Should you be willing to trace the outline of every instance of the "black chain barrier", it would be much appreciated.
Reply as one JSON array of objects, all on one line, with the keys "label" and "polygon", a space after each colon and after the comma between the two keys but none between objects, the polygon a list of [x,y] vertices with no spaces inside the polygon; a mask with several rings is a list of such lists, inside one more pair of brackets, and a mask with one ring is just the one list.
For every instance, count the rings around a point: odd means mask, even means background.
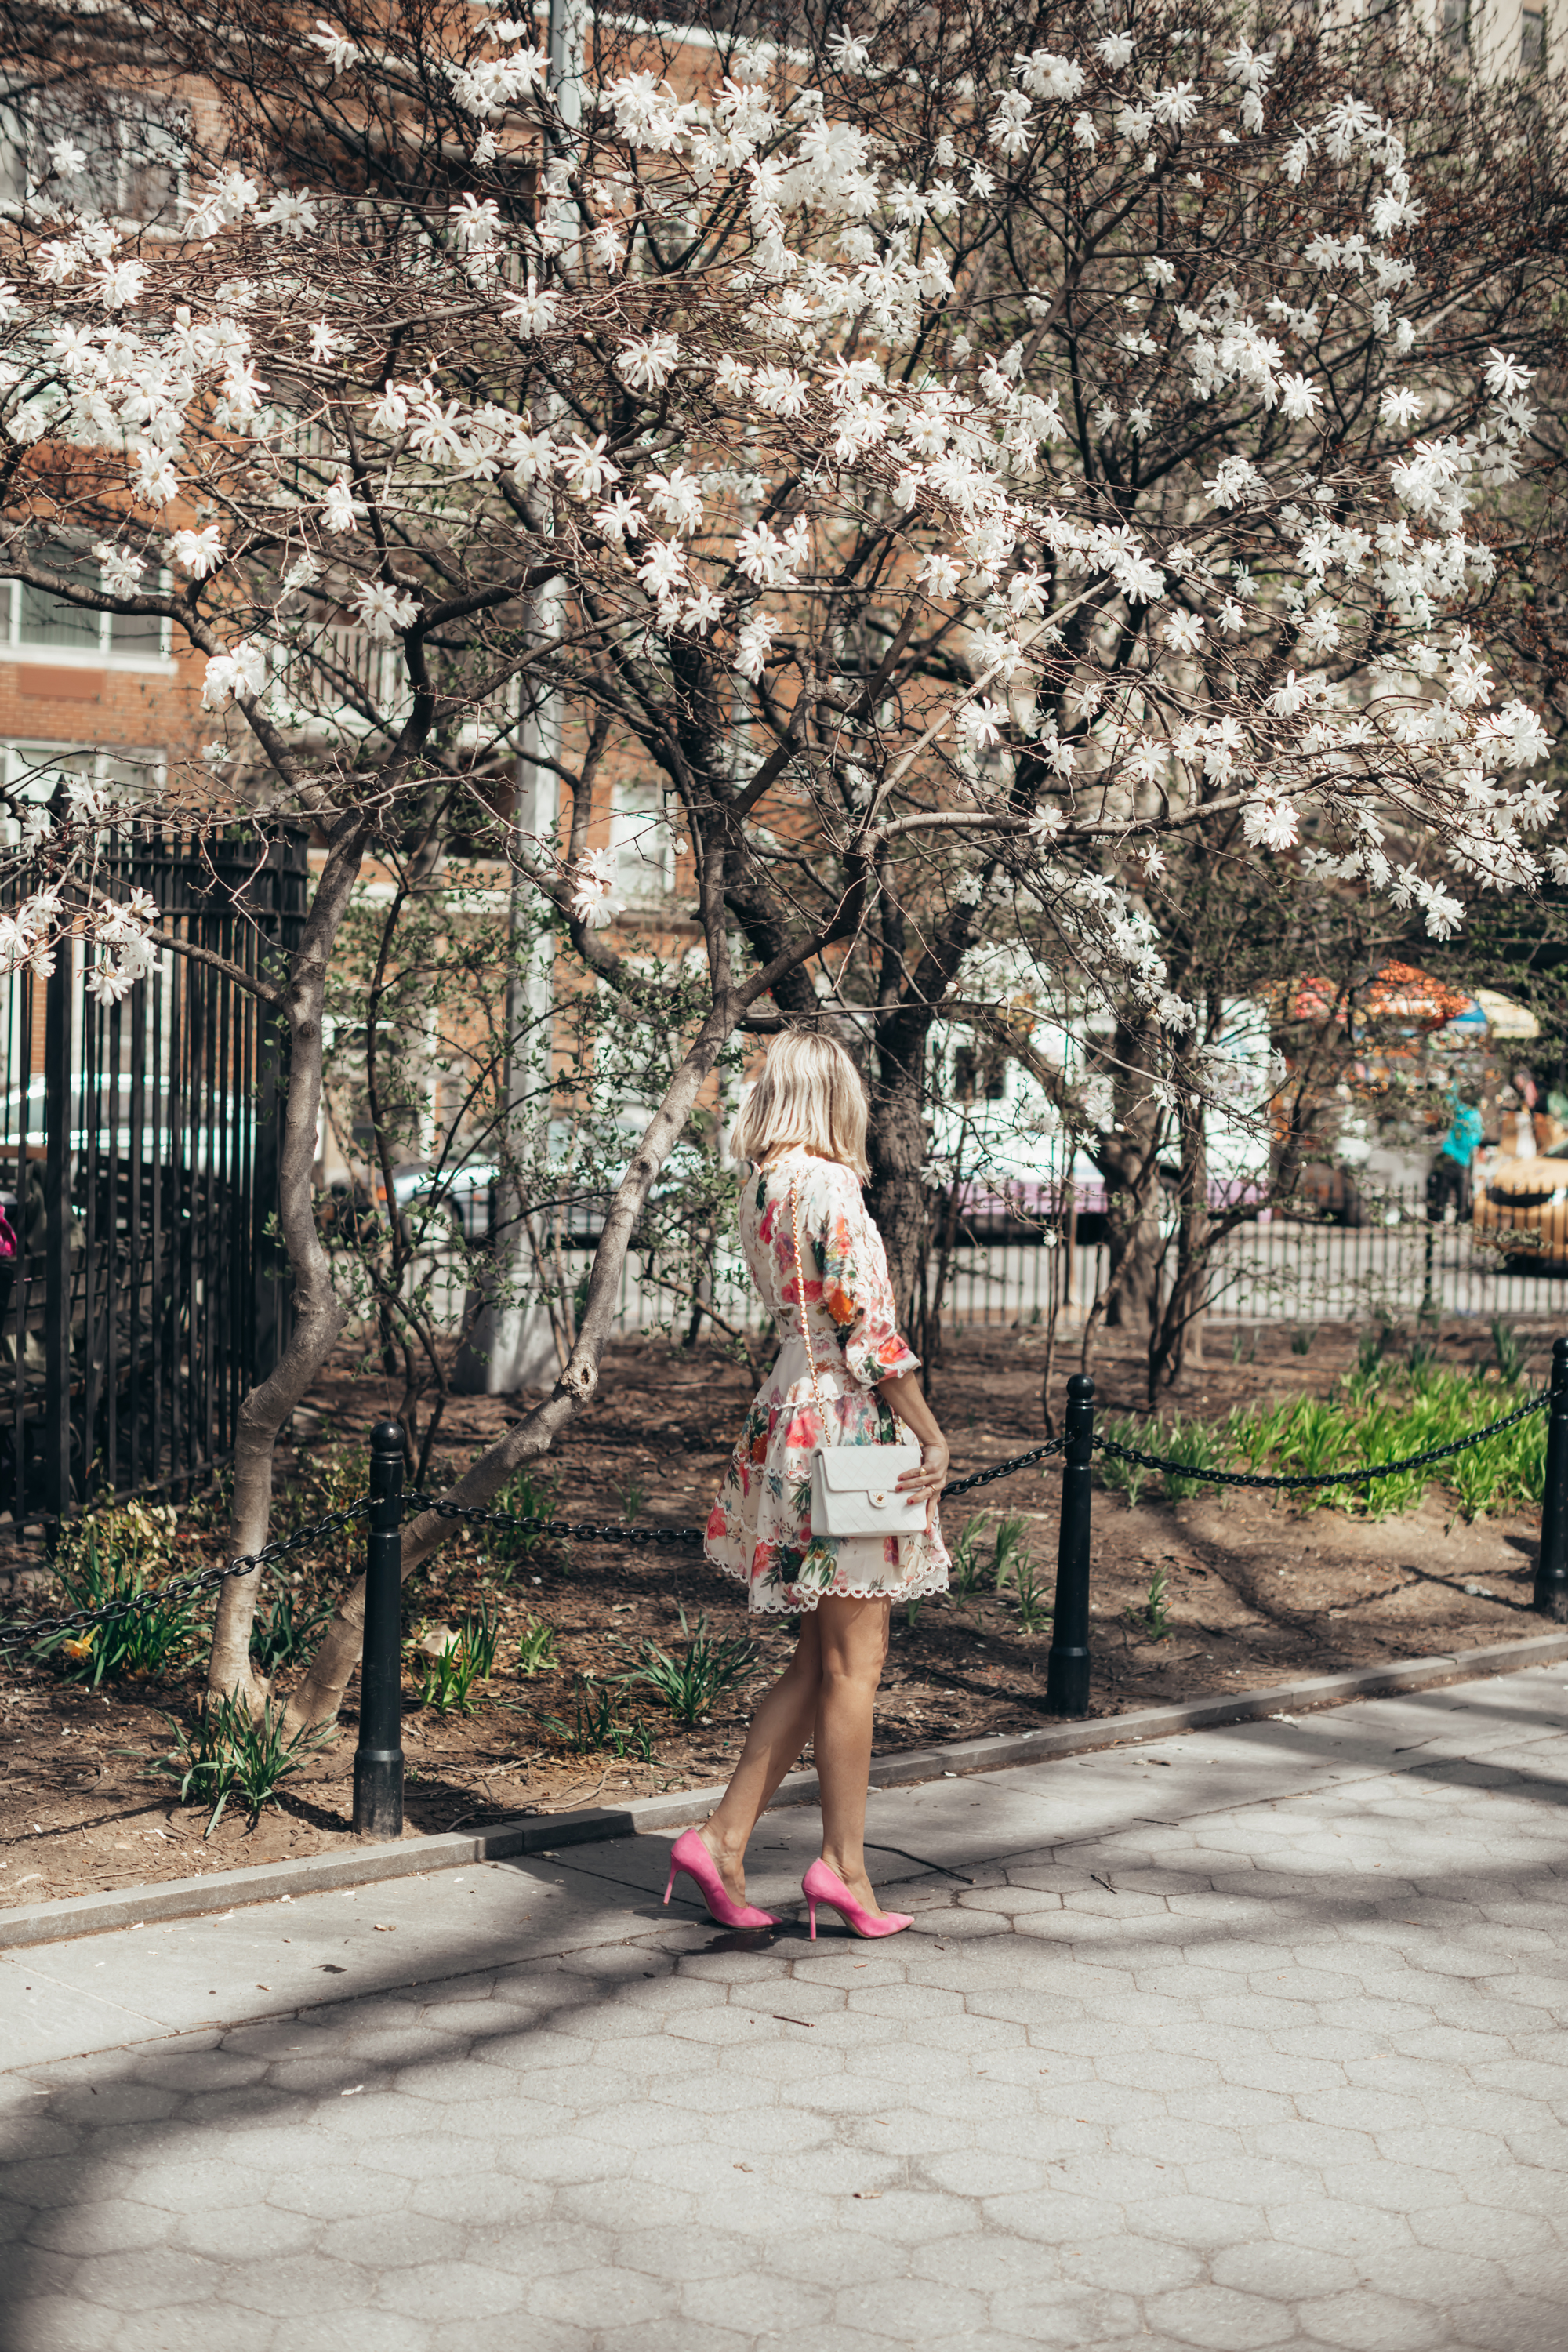
[{"label": "black chain barrier", "polygon": [[234,1578],[243,1577],[352,1524],[368,1510],[368,1498],[363,1498],[290,1537],[276,1540],[254,1554],[239,1556],[140,1594],[131,1595],[97,1608],[54,1618],[0,1622],[0,1653],[57,1634],[76,1632],[140,1612],[161,1611]]},{"label": "black chain barrier", "polygon": [[1255,1489],[1290,1490],[1365,1483],[1395,1475],[1444,1460],[1488,1440],[1549,1406],[1552,1392],[1545,1390],[1504,1418],[1454,1441],[1391,1464],[1298,1475],[1267,1475],[1229,1472],[1194,1466],[1129,1448],[1097,1433],[1092,1441],[1095,1449],[1115,1459],[1180,1475],[1194,1483]]},{"label": "black chain barrier", "polygon": [[[105,1623],[139,1612],[162,1611],[232,1579],[247,1575],[351,1525],[370,1509],[368,1496],[287,1538],[174,1581],[101,1606],[52,1618],[0,1622],[0,1653]],[[1264,1475],[1200,1468],[1130,1447],[1094,1433],[1089,1446],[1110,1458],[1184,1477],[1195,1484],[1271,1490],[1292,1490],[1361,1484],[1405,1474],[1450,1457],[1510,1428],[1552,1402],[1551,1391],[1543,1391],[1506,1417],[1455,1441],[1388,1465],[1300,1475]],[[641,1527],[621,1522],[594,1522],[510,1514],[453,1503],[442,1497],[414,1491],[400,1497],[403,1517],[423,1510],[469,1526],[580,1541],[611,1541],[634,1547],[681,1544],[700,1540],[705,1530],[693,1527]],[[942,1499],[965,1494],[1065,1452],[1071,1432],[943,1486]]]},{"label": "black chain barrier", "polygon": [[[476,1507],[458,1506],[436,1496],[416,1493],[405,1496],[405,1511],[425,1510],[471,1525],[494,1527],[503,1530],[585,1540],[610,1540],[632,1545],[677,1543],[700,1540],[705,1531],[700,1528],[640,1528],[623,1522],[578,1522],[538,1517],[513,1516]],[[1000,1464],[943,1486],[942,1499],[977,1488],[1061,1452],[1066,1439],[1055,1439]]]}]

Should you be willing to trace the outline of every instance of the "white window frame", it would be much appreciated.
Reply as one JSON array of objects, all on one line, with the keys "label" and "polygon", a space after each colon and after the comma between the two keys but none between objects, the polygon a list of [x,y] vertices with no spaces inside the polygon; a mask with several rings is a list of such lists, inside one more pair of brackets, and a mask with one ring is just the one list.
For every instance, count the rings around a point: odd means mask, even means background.
[{"label": "white window frame", "polygon": [[[98,645],[63,646],[23,635],[23,583],[16,579],[0,583],[0,611],[4,623],[3,648],[5,652],[47,667],[101,669],[121,672],[172,677],[178,674],[172,649],[172,622],[164,615],[158,619],[158,652],[115,650],[111,638],[115,614],[82,608],[84,619],[97,619]],[[155,581],[158,592],[165,592],[172,586],[172,574],[161,569]]]},{"label": "white window frame", "polygon": [[613,885],[616,895],[631,908],[658,908],[666,905],[674,893],[676,868],[675,834],[668,816],[663,788],[647,782],[622,782],[612,791],[609,846],[615,862]]}]

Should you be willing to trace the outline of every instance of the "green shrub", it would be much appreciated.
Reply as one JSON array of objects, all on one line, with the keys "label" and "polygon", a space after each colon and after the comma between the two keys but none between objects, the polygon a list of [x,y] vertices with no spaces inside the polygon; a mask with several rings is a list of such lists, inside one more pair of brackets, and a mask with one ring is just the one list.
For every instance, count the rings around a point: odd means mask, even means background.
[{"label": "green shrub", "polygon": [[747,1678],[758,1658],[756,1644],[745,1636],[715,1636],[710,1633],[705,1614],[690,1628],[683,1607],[679,1612],[681,1632],[686,1640],[685,1654],[679,1657],[645,1639],[640,1662],[618,1678],[622,1685],[652,1688],[679,1722],[690,1726],[711,1712],[719,1698]]},{"label": "green shrub", "polygon": [[[174,1544],[174,1511],[133,1501],[90,1514],[64,1528],[54,1570],[66,1607],[60,1613],[91,1611],[155,1592],[181,1567]],[[145,1681],[183,1666],[197,1635],[195,1600],[182,1598],[130,1611],[95,1626],[45,1635],[35,1646],[34,1655],[55,1660],[67,1678],[97,1686],[106,1681]]]},{"label": "green shrub", "polygon": [[263,1807],[276,1803],[277,1792],[331,1736],[331,1731],[302,1728],[284,1738],[284,1703],[268,1706],[255,1718],[241,1700],[232,1695],[207,1706],[194,1729],[165,1715],[174,1739],[173,1747],[151,1764],[143,1777],[165,1778],[177,1782],[179,1802],[189,1801],[193,1791],[214,1806],[203,1839],[216,1831],[230,1796],[237,1798],[255,1823]]},{"label": "green shrub", "polygon": [[421,1667],[420,1702],[441,1715],[451,1712],[471,1715],[475,1710],[478,1688],[491,1674],[501,1631],[500,1615],[483,1601],[477,1612],[471,1612],[435,1654],[424,1657]]}]

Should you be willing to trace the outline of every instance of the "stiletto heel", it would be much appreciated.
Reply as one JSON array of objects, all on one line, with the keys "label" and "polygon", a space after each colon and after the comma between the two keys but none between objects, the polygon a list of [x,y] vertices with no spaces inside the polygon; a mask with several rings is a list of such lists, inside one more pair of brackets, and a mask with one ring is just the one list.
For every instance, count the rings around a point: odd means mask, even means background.
[{"label": "stiletto heel", "polygon": [[665,1895],[663,1899],[664,1905],[667,1908],[670,1901],[677,1874],[677,1867],[672,1860]]},{"label": "stiletto heel", "polygon": [[853,1896],[834,1872],[819,1858],[811,1864],[801,1884],[809,1906],[811,1939],[816,1940],[816,1911],[819,1902],[836,1909],[854,1935],[868,1940],[892,1936],[912,1926],[912,1915],[886,1914],[879,1916],[866,1910]]},{"label": "stiletto heel", "polygon": [[779,1926],[778,1917],[750,1905],[736,1905],[726,1892],[710,1853],[696,1831],[686,1832],[675,1842],[670,1853],[670,1872],[665,1899],[668,1906],[677,1875],[682,1873],[691,1878],[715,1923],[729,1928],[761,1928]]}]

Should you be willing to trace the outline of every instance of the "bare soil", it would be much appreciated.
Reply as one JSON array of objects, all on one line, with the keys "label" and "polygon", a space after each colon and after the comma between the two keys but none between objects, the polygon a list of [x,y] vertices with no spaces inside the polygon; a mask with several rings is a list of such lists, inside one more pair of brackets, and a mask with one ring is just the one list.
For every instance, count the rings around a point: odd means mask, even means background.
[{"label": "bare soil", "polygon": [[[508,1622],[496,1670],[471,1717],[419,1706],[414,1673],[405,1677],[408,1834],[428,1834],[529,1811],[547,1812],[721,1780],[734,1759],[754,1700],[793,1644],[785,1620],[748,1621],[738,1589],[704,1566],[697,1545],[642,1550],[610,1542],[549,1547],[498,1585],[474,1538],[464,1536],[419,1573],[408,1595],[408,1623],[454,1624],[484,1591]],[[1452,1497],[1434,1486],[1418,1512],[1374,1523],[1249,1492],[1132,1507],[1096,1486],[1092,1712],[1096,1717],[1395,1659],[1461,1651],[1543,1630],[1529,1608],[1538,1530],[1533,1517],[1463,1520]],[[253,1824],[232,1811],[205,1840],[206,1808],[179,1805],[145,1768],[170,1739],[165,1716],[193,1719],[201,1660],[170,1683],[88,1691],[48,1665],[0,1666],[0,1907],[315,1853],[349,1845],[355,1715],[346,1708],[337,1738]],[[682,1349],[657,1339],[611,1350],[598,1396],[543,1468],[560,1479],[555,1507],[564,1517],[619,1520],[630,1507],[657,1524],[700,1527],[753,1388],[749,1373],[714,1349]],[[879,1753],[1044,1725],[1047,1630],[1020,1632],[1016,1600],[982,1587],[967,1601],[952,1595],[896,1614],[877,1732]],[[702,1725],[683,1730],[649,1692],[619,1696],[621,1716],[641,1715],[655,1738],[651,1763],[573,1749],[542,1718],[572,1719],[579,1678],[623,1674],[647,1639],[679,1645],[681,1607],[719,1632],[755,1637],[756,1670]],[[1043,1339],[1034,1330],[998,1330],[949,1341],[931,1381],[959,1476],[1039,1443]],[[1354,1333],[1321,1327],[1308,1355],[1292,1354],[1285,1329],[1259,1333],[1255,1360],[1188,1372],[1178,1400],[1184,1414],[1221,1417],[1235,1402],[1329,1389],[1353,1355]],[[362,1436],[395,1400],[380,1378],[357,1377],[346,1357],[322,1379],[279,1465],[280,1486],[352,1432]],[[947,1507],[950,1540],[973,1511],[1021,1513],[1047,1598],[1056,1562],[1058,1473],[1052,1465],[1012,1475]],[[518,1400],[460,1399],[449,1406],[432,1472],[450,1475],[518,1414]],[[1143,1404],[1141,1353],[1115,1332],[1100,1339],[1094,1368],[1105,1409],[1138,1412]],[[31,1614],[50,1605],[47,1570],[16,1556],[0,1565],[0,1610]],[[515,1672],[516,1638],[529,1622],[555,1629],[556,1669],[528,1680]],[[1472,1325],[1442,1335],[1445,1360],[1479,1363],[1489,1349]],[[1169,1633],[1153,1639],[1145,1614],[1152,1577],[1165,1570]],[[337,1590],[351,1561],[342,1543],[318,1571],[323,1593]],[[190,1559],[221,1556],[216,1538],[193,1538]],[[1543,1375],[1552,1334],[1541,1334],[1531,1372]]]}]

